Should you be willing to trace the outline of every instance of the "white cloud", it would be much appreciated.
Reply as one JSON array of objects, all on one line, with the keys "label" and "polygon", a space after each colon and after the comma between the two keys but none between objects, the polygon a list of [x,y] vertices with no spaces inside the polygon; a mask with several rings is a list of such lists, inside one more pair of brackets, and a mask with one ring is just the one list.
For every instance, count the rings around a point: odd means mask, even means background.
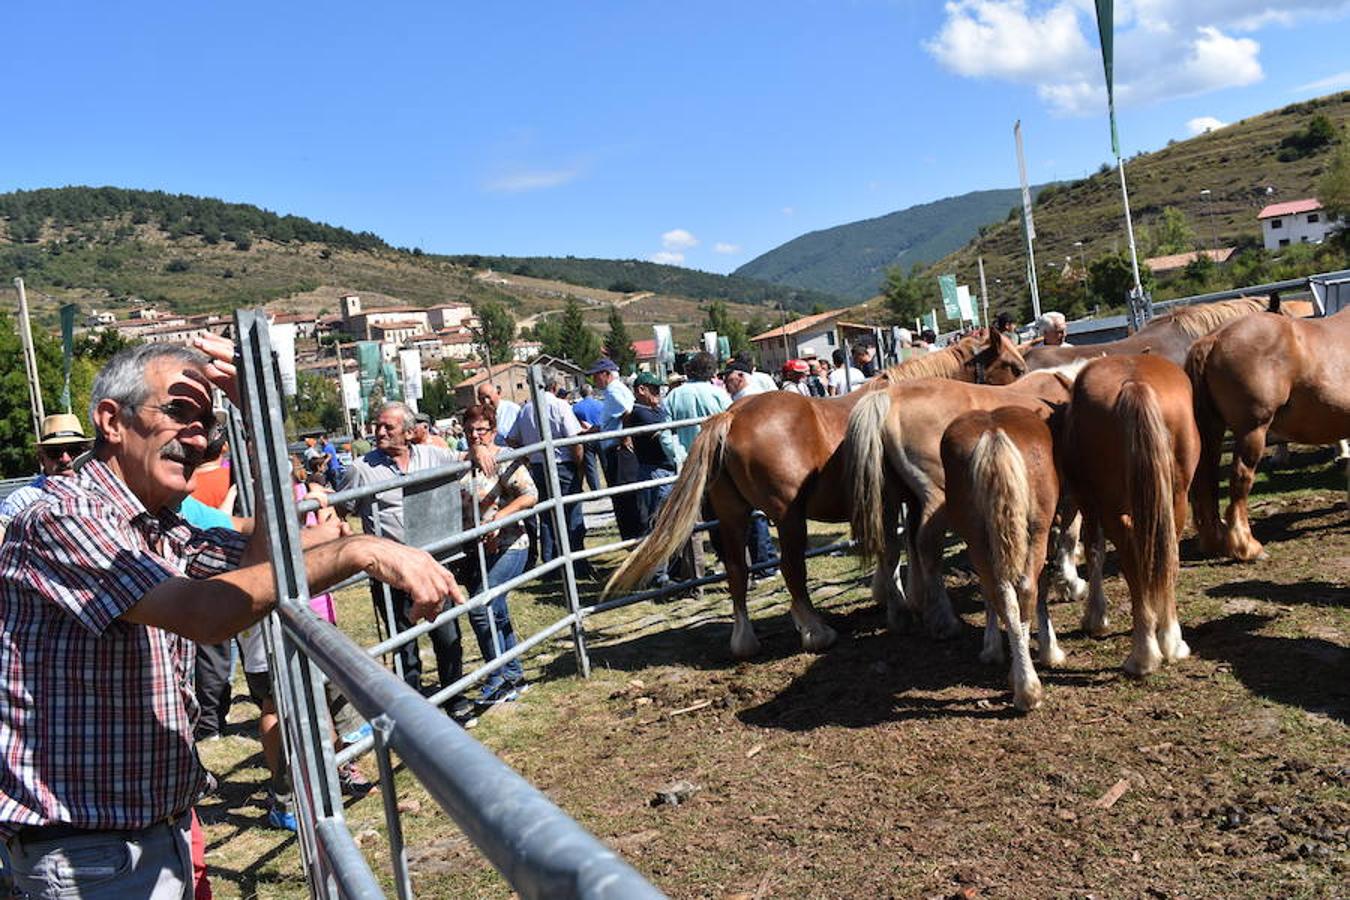
[{"label": "white cloud", "polygon": [[489,180],[483,184],[484,190],[496,193],[518,193],[553,188],[569,183],[579,176],[579,169],[560,169],[558,170],[525,170],[509,173]]},{"label": "white cloud", "polygon": [[1317,94],[1328,93],[1336,91],[1350,89],[1350,69],[1318,80],[1301,85],[1293,89],[1292,93],[1313,93]]},{"label": "white cloud", "polygon": [[[1246,35],[1274,24],[1286,25],[1302,19],[1319,18],[1331,21],[1350,13],[1350,0],[1121,0],[1116,4],[1115,43],[1116,100],[1119,106],[1137,106],[1251,84],[1264,79],[1260,42]],[[923,46],[941,65],[958,75],[1030,85],[1054,112],[1069,115],[1098,115],[1105,109],[1105,90],[1093,4],[1087,0],[951,0],[945,7],[946,17],[940,30]],[[1331,91],[1350,79],[1348,72],[1316,84]]]},{"label": "white cloud", "polygon": [[662,245],[667,251],[681,251],[690,249],[698,245],[699,241],[693,234],[686,230],[677,228],[666,232],[661,235]]},{"label": "white cloud", "polygon": [[1212,116],[1203,116],[1190,119],[1186,124],[1186,129],[1190,135],[1195,136],[1226,127],[1228,124]]},{"label": "white cloud", "polygon": [[786,206],[781,209],[781,213],[785,216],[793,216],[796,211],[794,207],[790,206]]},{"label": "white cloud", "polygon": [[715,253],[728,255],[740,253],[742,249],[741,245],[725,242],[716,242],[713,249]]},{"label": "white cloud", "polygon": [[649,257],[650,261],[661,264],[674,265],[683,265],[685,258],[684,254],[679,252],[661,251],[653,254]]}]

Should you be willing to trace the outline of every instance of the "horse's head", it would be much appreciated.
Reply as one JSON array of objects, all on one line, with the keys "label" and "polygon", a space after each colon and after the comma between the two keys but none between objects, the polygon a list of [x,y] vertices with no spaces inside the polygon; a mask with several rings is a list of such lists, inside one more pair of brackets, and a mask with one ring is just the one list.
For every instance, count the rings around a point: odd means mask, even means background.
[{"label": "horse's head", "polygon": [[1016,346],[999,331],[995,329],[988,332],[988,344],[980,348],[978,341],[973,342],[971,356],[963,361],[963,365],[973,370],[974,377],[971,381],[994,385],[1003,385],[1011,383],[1027,372],[1027,366]]}]

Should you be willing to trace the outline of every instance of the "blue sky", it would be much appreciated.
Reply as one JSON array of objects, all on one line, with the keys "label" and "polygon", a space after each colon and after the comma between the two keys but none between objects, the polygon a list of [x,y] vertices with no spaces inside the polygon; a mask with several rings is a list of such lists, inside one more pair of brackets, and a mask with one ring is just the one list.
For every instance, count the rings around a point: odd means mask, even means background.
[{"label": "blue sky", "polygon": [[[797,235],[972,190],[1016,186],[1013,120],[1022,119],[1032,181],[1082,177],[1111,157],[1091,0],[835,0],[823,2],[352,3],[53,2],[0,8],[6,137],[0,144],[0,190],[83,184],[148,188],[220,197],[378,233],[390,242],[438,252],[643,258],[725,272]],[[1187,136],[1206,119],[1222,124],[1315,95],[1350,89],[1350,63],[1340,49],[1350,38],[1350,0],[1117,0],[1117,85],[1121,137],[1126,155]]]}]

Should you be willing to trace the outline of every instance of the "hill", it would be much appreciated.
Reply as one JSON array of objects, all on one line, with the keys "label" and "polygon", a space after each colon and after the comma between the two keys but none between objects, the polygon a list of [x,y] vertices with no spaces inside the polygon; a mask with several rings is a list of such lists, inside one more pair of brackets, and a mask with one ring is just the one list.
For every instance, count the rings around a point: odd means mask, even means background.
[{"label": "hill", "polygon": [[[1275,254],[1264,253],[1257,214],[1267,204],[1315,196],[1318,181],[1332,157],[1333,143],[1316,144],[1306,139],[1320,116],[1344,139],[1350,116],[1350,91],[1286,106],[1126,160],[1125,169],[1141,264],[1151,254],[1164,227],[1164,210],[1178,210],[1191,236],[1187,250],[1217,246],[1238,248],[1232,262],[1201,280],[1172,276],[1154,290],[1155,300],[1278,279],[1293,269],[1303,274],[1344,266],[1343,248],[1300,246]],[[1082,272],[1104,258],[1128,252],[1118,175],[1114,164],[1103,164],[1097,173],[1079,181],[1046,187],[1037,198],[1034,212],[1037,235],[1035,249],[1044,307],[1061,308],[1076,295],[1089,305],[1119,306],[1123,298],[1097,296],[1081,281]],[[929,273],[956,272],[959,280],[977,286],[976,257],[983,256],[993,309],[1006,309],[1025,317],[1028,303],[1020,214],[1014,214],[929,267]],[[1066,285],[1058,274],[1067,260],[1078,276]]]},{"label": "hill", "polygon": [[[69,187],[0,194],[0,284],[24,276],[38,322],[53,327],[59,304],[77,300],[86,312],[93,308],[120,313],[148,303],[177,313],[228,312],[243,306],[268,306],[299,312],[336,312],[336,296],[348,290],[368,295],[377,302],[424,306],[451,301],[504,303],[519,323],[561,308],[570,296],[582,303],[588,323],[602,330],[611,304],[619,304],[636,337],[654,319],[675,324],[677,339],[692,341],[700,328],[706,298],[787,297],[792,290],[701,273],[691,281],[683,269],[640,262],[635,268],[654,295],[630,302],[626,294],[602,289],[615,281],[598,277],[600,288],[525,275],[496,277],[451,258],[390,246],[377,236],[214,199],[107,187]],[[730,314],[744,321],[768,318],[771,312],[751,303],[729,303]],[[630,264],[593,260],[592,270],[628,271]],[[551,275],[552,268],[539,264],[538,275]]]},{"label": "hill", "polygon": [[[1019,189],[977,191],[920,205],[889,214],[805,234],[759,256],[737,269],[734,275],[813,290],[831,291],[859,301],[874,296],[884,283],[886,268],[897,265],[907,270],[914,265],[926,265],[955,251],[976,236],[982,227],[1004,219],[1011,207],[1021,203]],[[1032,191],[1038,194],[1043,186],[1035,186]]]},{"label": "hill", "polygon": [[807,312],[817,306],[832,308],[848,304],[845,296],[825,288],[808,288],[735,275],[729,276],[645,261],[566,257],[520,257],[460,255],[447,257],[451,262],[477,269],[487,268],[500,272],[551,279],[574,285],[620,292],[653,292],[702,300],[719,300],[773,306],[783,305],[786,309]]}]

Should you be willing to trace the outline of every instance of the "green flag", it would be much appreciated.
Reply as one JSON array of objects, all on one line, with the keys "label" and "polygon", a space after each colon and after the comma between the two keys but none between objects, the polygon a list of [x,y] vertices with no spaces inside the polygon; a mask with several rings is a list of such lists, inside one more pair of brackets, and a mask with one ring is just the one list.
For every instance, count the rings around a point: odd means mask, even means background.
[{"label": "green flag", "polygon": [[60,402],[66,413],[71,413],[71,402],[70,383],[73,355],[74,327],[77,309],[76,304],[65,304],[60,309],[60,317],[62,336],[64,379]]},{"label": "green flag", "polygon": [[1113,85],[1113,0],[1096,0],[1096,11],[1108,98],[1108,105],[1113,153],[1119,158],[1120,153],[1114,108]]},{"label": "green flag", "polygon": [[923,317],[923,322],[924,326],[932,330],[934,334],[938,334],[938,322],[936,310],[934,309]]},{"label": "green flag", "polygon": [[382,365],[384,384],[384,396],[386,401],[399,401],[403,400],[402,386],[395,367],[391,361]]},{"label": "green flag", "polygon": [[961,311],[958,298],[958,291],[955,274],[947,274],[939,277],[939,281],[946,318],[958,322],[961,318]]},{"label": "green flag", "polygon": [[361,341],[356,344],[360,379],[361,395],[363,399],[369,397],[376,381],[380,377],[381,356],[380,343],[373,341]]}]

